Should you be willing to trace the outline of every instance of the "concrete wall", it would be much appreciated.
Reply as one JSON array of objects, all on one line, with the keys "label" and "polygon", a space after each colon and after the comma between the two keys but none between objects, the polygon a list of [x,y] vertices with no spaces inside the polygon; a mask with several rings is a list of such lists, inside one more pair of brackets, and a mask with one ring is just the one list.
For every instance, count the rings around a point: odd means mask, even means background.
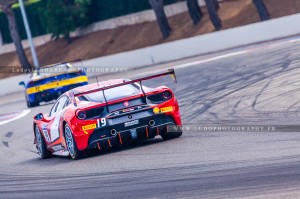
[{"label": "concrete wall", "polygon": [[[42,36],[36,37],[33,39],[35,46],[40,46],[50,41],[51,40],[51,36],[49,33],[48,35],[44,35]],[[15,47],[13,43],[10,44],[0,45],[0,54],[11,52],[15,51]],[[29,48],[29,44],[28,40],[23,40],[22,43],[24,48]]]},{"label": "concrete wall", "polygon": [[300,34],[300,14],[298,14],[289,16],[258,23],[247,25],[242,27],[234,28],[222,31],[195,37],[179,40],[172,42],[127,52],[117,54],[98,58],[90,60],[84,62],[84,65],[90,66],[113,67],[137,67],[162,63],[207,53],[212,52],[219,51],[235,47],[282,38],[288,36],[296,35]]},{"label": "concrete wall", "polygon": [[[185,58],[198,55],[227,49],[251,44],[255,43],[268,41],[296,35],[300,35],[300,14],[298,14],[289,16],[249,25],[212,33],[210,34],[189,38],[154,46],[136,50],[89,60],[83,62],[83,66],[102,67],[111,67],[124,68],[128,69],[166,62]],[[24,89],[18,85],[18,82],[27,79],[25,75],[21,75],[19,76],[13,77],[0,80],[1,90],[0,95],[5,95],[11,93],[20,92]],[[93,76],[97,74],[91,72],[88,76]],[[79,63],[77,66],[82,67]],[[9,87],[4,85],[10,85]]]},{"label": "concrete wall", "polygon": [[[94,23],[88,26],[83,29],[79,29],[71,34],[72,37],[85,35],[94,32],[101,30],[111,29],[122,26],[136,24],[145,22],[154,21],[156,20],[154,13],[152,10],[147,10],[145,11],[139,12],[132,14],[115,18]],[[173,16],[187,11],[187,7],[185,2],[178,2],[180,3],[173,4],[166,6],[165,7],[166,15],[169,16]],[[51,35],[50,34],[37,37],[33,39],[36,46],[38,46],[42,45],[51,40]],[[1,40],[0,42],[0,54],[11,52],[15,51],[15,48],[13,44],[9,44],[3,45],[1,47]],[[24,48],[28,48],[29,46],[28,41],[24,39],[23,44]],[[205,5],[204,0],[198,0],[200,5]]]}]

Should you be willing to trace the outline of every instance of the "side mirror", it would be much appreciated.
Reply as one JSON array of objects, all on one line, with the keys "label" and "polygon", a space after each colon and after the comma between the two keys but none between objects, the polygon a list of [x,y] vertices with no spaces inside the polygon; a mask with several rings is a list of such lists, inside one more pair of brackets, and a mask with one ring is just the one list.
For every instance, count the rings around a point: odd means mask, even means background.
[{"label": "side mirror", "polygon": [[43,113],[40,113],[35,116],[34,117],[35,120],[43,120],[44,118],[44,117]]},{"label": "side mirror", "polygon": [[25,88],[25,83],[26,82],[23,81],[19,82],[20,87],[21,86],[24,86]]}]

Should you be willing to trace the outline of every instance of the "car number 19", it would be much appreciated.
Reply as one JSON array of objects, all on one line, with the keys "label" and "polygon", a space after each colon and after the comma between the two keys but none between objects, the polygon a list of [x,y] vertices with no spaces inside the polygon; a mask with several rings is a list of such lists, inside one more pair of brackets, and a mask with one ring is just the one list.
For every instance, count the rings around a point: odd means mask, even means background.
[{"label": "car number 19", "polygon": [[104,118],[99,118],[101,119],[97,119],[97,124],[98,128],[106,126],[106,119]]}]

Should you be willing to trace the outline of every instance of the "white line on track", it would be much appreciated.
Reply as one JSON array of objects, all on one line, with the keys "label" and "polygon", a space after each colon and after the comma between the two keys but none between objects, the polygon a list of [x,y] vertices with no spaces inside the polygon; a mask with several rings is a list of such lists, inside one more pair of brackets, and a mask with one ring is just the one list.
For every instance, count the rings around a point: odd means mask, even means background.
[{"label": "white line on track", "polygon": [[5,120],[0,122],[0,126],[8,123],[19,119],[25,116],[31,112],[31,110],[30,109],[26,109],[22,111],[15,117],[7,120]]},{"label": "white line on track", "polygon": [[[225,54],[218,56],[202,60],[191,62],[186,63],[184,64],[174,65],[170,68],[178,69],[181,68],[185,68],[198,65],[201,64],[210,62],[226,58],[238,55],[244,54],[250,51],[251,50],[241,50],[236,52]],[[152,73],[158,73],[163,71],[166,69],[160,69],[152,71],[151,72]],[[144,72],[146,73],[140,73],[139,76],[144,75],[146,75],[150,73],[148,72]]]},{"label": "white line on track", "polygon": [[[272,47],[274,47],[286,44],[287,43],[296,43],[300,41],[300,37],[296,36],[298,37],[294,37],[290,38],[277,42],[269,44],[268,43],[264,45],[260,45],[257,47],[251,47],[247,49],[225,54],[218,56],[206,59],[197,61],[185,63],[186,64],[181,64],[172,66],[172,68],[177,69],[181,68],[185,68],[198,65],[201,64],[210,62],[223,59],[226,58],[244,54],[258,50],[265,48]],[[152,73],[156,73],[158,72],[165,71],[162,69],[157,69],[159,70],[152,71]],[[144,74],[148,74],[148,71],[147,73]]]},{"label": "white line on track", "polygon": [[187,63],[185,64],[175,65],[174,68],[182,68],[189,67],[191,66],[205,63],[218,60],[234,56],[244,54],[248,52],[247,50],[242,50],[244,51],[240,51],[227,54],[222,55],[207,59],[203,60],[196,61]]}]

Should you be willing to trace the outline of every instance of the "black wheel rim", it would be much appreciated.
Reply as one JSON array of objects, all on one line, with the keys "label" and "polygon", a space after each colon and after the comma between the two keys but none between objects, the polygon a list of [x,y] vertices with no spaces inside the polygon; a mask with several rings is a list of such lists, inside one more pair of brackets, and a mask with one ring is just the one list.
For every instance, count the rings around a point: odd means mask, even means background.
[{"label": "black wheel rim", "polygon": [[71,157],[74,157],[75,152],[74,147],[73,137],[72,134],[71,129],[67,126],[66,125],[65,132],[67,147]]},{"label": "black wheel rim", "polygon": [[38,151],[39,155],[43,155],[43,151],[42,146],[43,148],[42,143],[42,137],[39,129],[36,125],[35,131],[36,137],[37,144],[36,142],[36,147]]}]

